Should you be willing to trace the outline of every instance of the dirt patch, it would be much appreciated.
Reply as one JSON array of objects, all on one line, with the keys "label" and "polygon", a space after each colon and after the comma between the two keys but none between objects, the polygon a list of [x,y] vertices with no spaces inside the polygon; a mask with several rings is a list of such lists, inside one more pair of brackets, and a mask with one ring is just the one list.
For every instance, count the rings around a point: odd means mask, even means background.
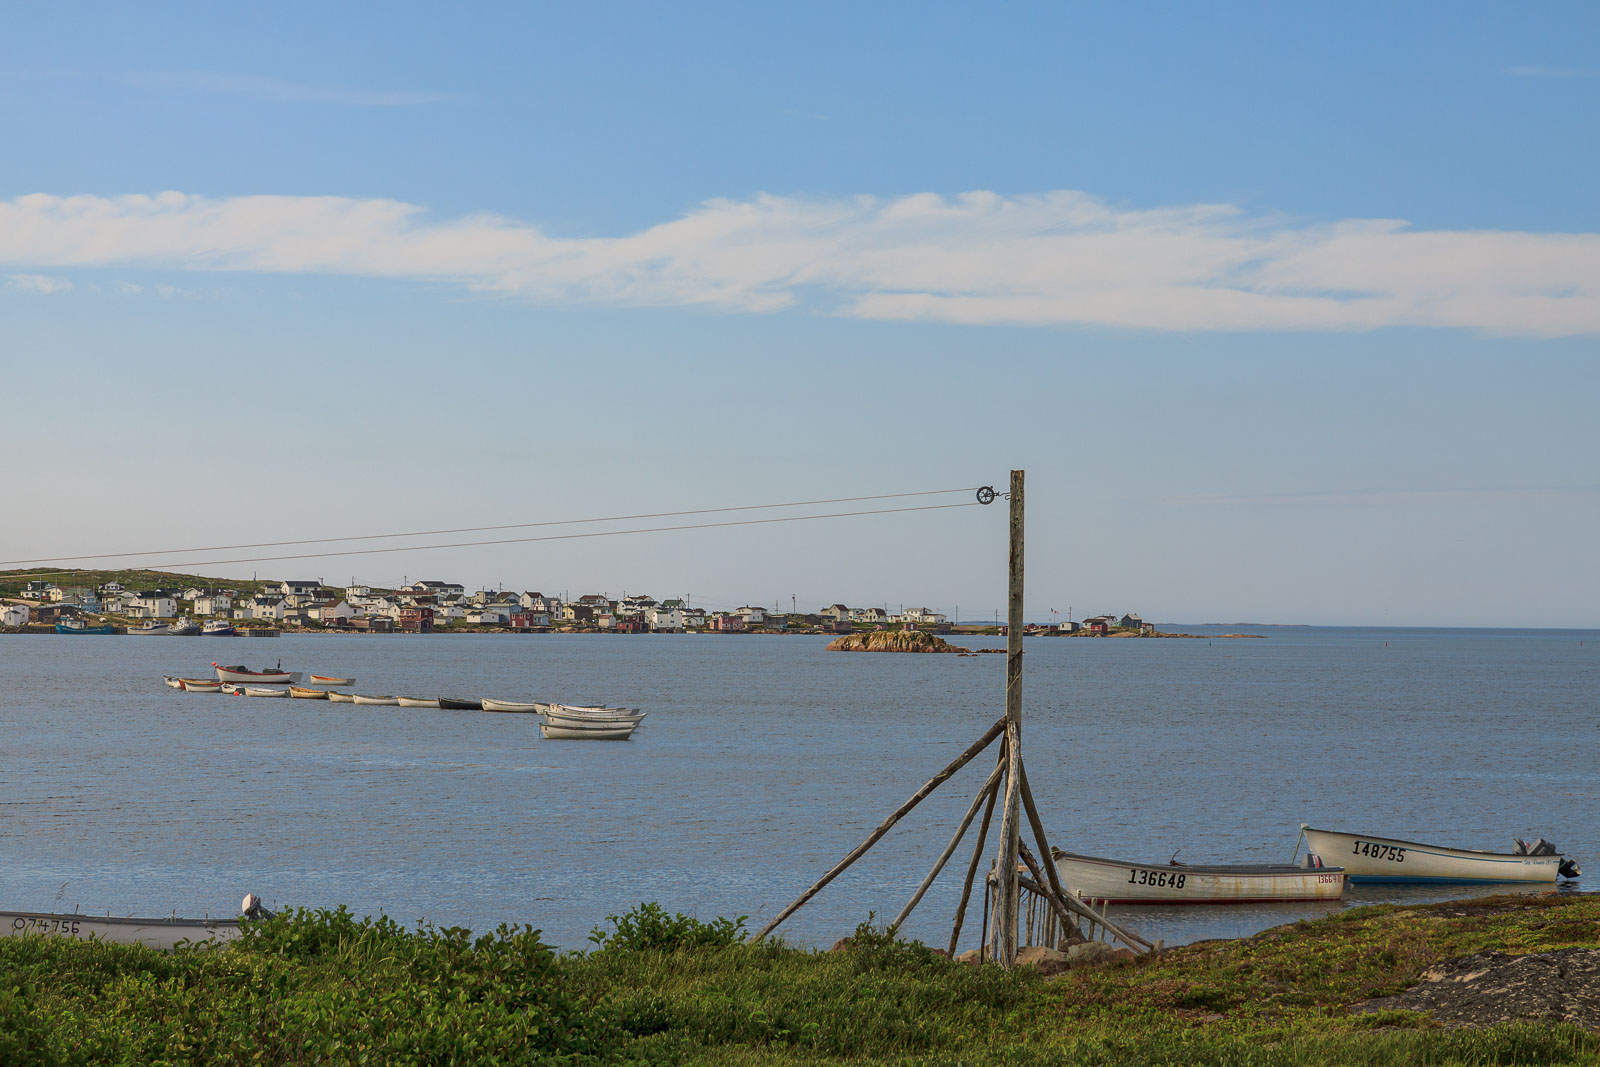
[{"label": "dirt patch", "polygon": [[1411,1010],[1425,1013],[1449,1025],[1479,1027],[1515,1021],[1569,1022],[1591,1030],[1600,1030],[1600,950],[1571,948],[1517,956],[1491,950],[1443,962],[1424,973],[1420,983],[1402,994],[1353,1005],[1355,1011]]}]

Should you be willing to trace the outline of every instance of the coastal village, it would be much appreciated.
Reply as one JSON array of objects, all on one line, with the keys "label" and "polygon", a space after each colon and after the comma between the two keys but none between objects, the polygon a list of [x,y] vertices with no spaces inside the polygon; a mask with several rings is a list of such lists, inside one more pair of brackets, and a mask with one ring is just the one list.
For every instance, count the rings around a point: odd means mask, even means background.
[{"label": "coastal village", "polygon": [[[838,602],[811,613],[748,604],[723,612],[692,606],[688,597],[658,599],[642,593],[613,598],[603,593],[584,594],[569,600],[543,592],[481,589],[470,592],[460,583],[422,579],[391,590],[356,584],[340,587],[309,579],[129,588],[117,580],[82,584],[35,579],[7,586],[0,576],[0,626],[8,630],[44,629],[73,620],[88,620],[136,629],[158,623],[212,624],[208,632],[221,632],[224,622],[252,632],[333,631],[382,633],[479,632],[725,633],[793,633],[838,634],[891,629],[919,630],[931,633],[1004,631],[1004,627],[956,623],[941,612],[918,606],[891,612],[884,607],[853,607]],[[1155,626],[1130,613],[1027,627],[1029,633],[1101,636],[1155,634]]]}]

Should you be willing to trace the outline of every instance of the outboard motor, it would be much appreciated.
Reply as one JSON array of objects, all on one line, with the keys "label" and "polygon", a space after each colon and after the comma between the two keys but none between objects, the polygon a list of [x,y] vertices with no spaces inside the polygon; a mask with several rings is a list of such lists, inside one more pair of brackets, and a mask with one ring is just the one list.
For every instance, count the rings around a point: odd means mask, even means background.
[{"label": "outboard motor", "polygon": [[247,893],[243,899],[241,906],[242,915],[246,919],[262,920],[274,918],[274,913],[266,909],[260,898],[255,893]]},{"label": "outboard motor", "polygon": [[1558,873],[1560,877],[1571,880],[1577,880],[1581,875],[1581,870],[1576,861],[1569,858],[1563,859],[1558,869]]}]

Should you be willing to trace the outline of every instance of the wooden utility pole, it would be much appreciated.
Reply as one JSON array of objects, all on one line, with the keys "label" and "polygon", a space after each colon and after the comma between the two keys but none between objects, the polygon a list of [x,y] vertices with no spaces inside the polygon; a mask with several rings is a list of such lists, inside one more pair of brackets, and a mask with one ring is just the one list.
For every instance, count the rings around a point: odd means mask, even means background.
[{"label": "wooden utility pole", "polygon": [[1018,873],[1020,854],[1022,767],[1021,739],[1024,563],[1024,471],[1012,470],[1010,480],[1010,518],[1006,688],[1006,770],[1004,804],[1001,816],[999,853],[996,864],[995,919],[990,934],[990,957],[1006,968],[1014,965],[1017,951],[1020,892]]}]

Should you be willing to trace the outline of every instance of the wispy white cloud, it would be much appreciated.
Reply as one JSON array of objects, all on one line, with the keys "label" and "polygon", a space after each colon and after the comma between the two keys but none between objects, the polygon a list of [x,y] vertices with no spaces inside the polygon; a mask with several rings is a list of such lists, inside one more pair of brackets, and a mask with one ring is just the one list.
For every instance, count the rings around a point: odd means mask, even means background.
[{"label": "wispy white cloud", "polygon": [[6,276],[6,288],[16,291],[43,295],[47,295],[70,291],[74,286],[68,279],[38,274],[11,274]]},{"label": "wispy white cloud", "polygon": [[1592,77],[1594,72],[1567,68],[1557,68],[1538,66],[1511,66],[1504,68],[1504,73],[1520,77],[1546,78],[1553,79],[1568,79]]},{"label": "wispy white cloud", "polygon": [[131,76],[128,83],[145,88],[168,89],[236,95],[269,102],[288,103],[302,102],[335,104],[358,107],[401,107],[443,102],[453,99],[447,94],[407,91],[375,91],[341,86],[299,84],[272,78],[194,73],[158,73]]},{"label": "wispy white cloud", "polygon": [[111,197],[31,195],[0,203],[0,263],[35,269],[126,266],[189,270],[340,274],[425,280],[545,302],[708,307],[737,312],[769,312],[803,303],[827,313],[866,318],[1039,325],[1092,324],[1167,330],[1356,330],[1398,325],[1466,328],[1495,333],[1548,336],[1600,333],[1600,234],[1416,230],[1397,220],[1359,219],[1307,225],[1222,204],[1127,210],[1075,191],[1019,196],[984,193],[820,200],[773,196],[706,202],[685,215],[624,236],[560,238],[521,221],[487,215],[434,220],[418,205],[388,200],[277,196],[213,198],[174,192]]}]

